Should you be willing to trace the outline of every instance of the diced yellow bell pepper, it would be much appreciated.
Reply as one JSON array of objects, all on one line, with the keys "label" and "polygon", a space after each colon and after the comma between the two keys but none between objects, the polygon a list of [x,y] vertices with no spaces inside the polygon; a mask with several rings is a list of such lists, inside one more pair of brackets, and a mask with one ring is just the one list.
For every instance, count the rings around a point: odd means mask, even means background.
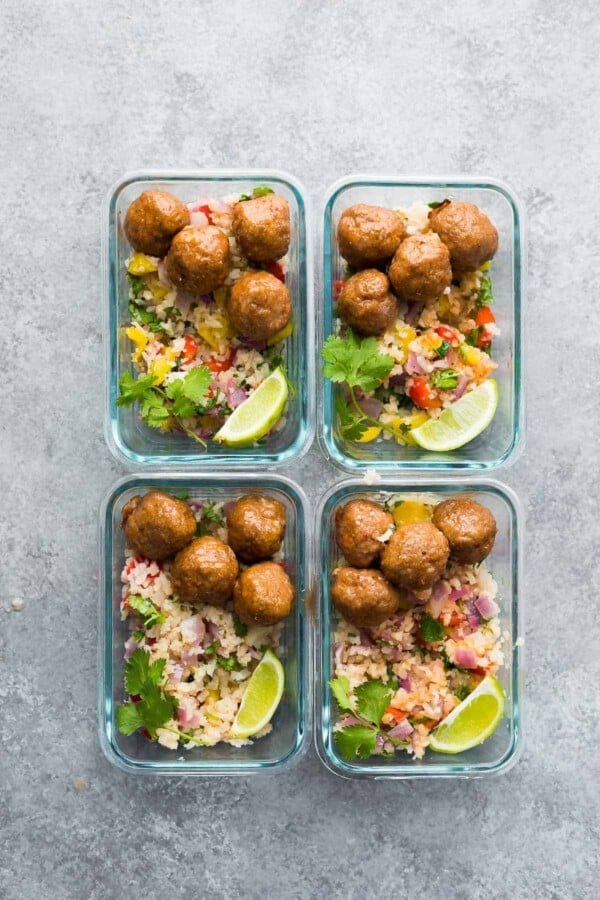
[{"label": "diced yellow bell pepper", "polygon": [[131,326],[126,329],[126,336],[132,341],[136,348],[136,349],[132,355],[132,361],[137,362],[141,357],[148,343],[149,339],[145,332],[141,329],[135,326]]},{"label": "diced yellow bell pepper", "polygon": [[447,318],[450,313],[450,303],[448,295],[442,295],[437,302],[437,313],[439,318],[443,319]]},{"label": "diced yellow bell pepper", "polygon": [[382,428],[375,426],[370,426],[364,433],[356,442],[361,443],[368,443],[373,441],[381,434]]},{"label": "diced yellow bell pepper", "polygon": [[133,275],[138,276],[142,276],[157,271],[157,263],[155,262],[145,254],[141,253],[135,253],[132,257],[128,265],[128,272]]},{"label": "diced yellow bell pepper", "polygon": [[431,512],[425,504],[415,501],[408,500],[401,503],[394,510],[392,514],[396,527],[400,527],[406,524],[411,524],[429,520],[431,517]]},{"label": "diced yellow bell pepper", "polygon": [[442,339],[439,335],[434,332],[433,332],[422,335],[419,341],[421,345],[424,349],[429,351],[433,350],[434,352],[442,343]]},{"label": "diced yellow bell pepper", "polygon": [[404,360],[408,359],[409,351],[409,345],[417,338],[417,333],[415,329],[408,325],[395,326],[394,330],[399,344],[404,356]]},{"label": "diced yellow bell pepper", "polygon": [[227,287],[223,286],[218,288],[213,291],[213,296],[217,305],[220,309],[224,309],[228,291]]},{"label": "diced yellow bell pepper", "polygon": [[171,416],[163,422],[162,422],[159,429],[165,432],[171,431],[174,425],[174,420]]},{"label": "diced yellow bell pepper", "polygon": [[145,279],[145,285],[151,292],[154,298],[159,302],[163,300],[169,292],[170,288],[161,283],[157,275],[152,274]]},{"label": "diced yellow bell pepper", "polygon": [[173,367],[173,362],[161,357],[151,361],[149,365],[149,373],[155,376],[157,385],[162,384],[166,376],[171,370]]},{"label": "diced yellow bell pepper", "polygon": [[270,346],[274,345],[288,338],[292,334],[293,328],[293,323],[290,321],[286,326],[268,340],[267,343]]},{"label": "diced yellow bell pepper", "polygon": [[427,413],[423,411],[421,411],[400,419],[399,425],[402,424],[408,427],[408,431],[404,431],[402,438],[404,443],[409,445],[416,446],[416,442],[410,432],[413,429],[425,423],[429,417]]},{"label": "diced yellow bell pepper", "polygon": [[464,343],[459,346],[459,352],[461,357],[467,365],[474,367],[478,365],[481,359],[481,351],[477,348]]},{"label": "diced yellow bell pepper", "polygon": [[207,700],[212,703],[217,702],[220,698],[219,690],[212,689],[207,692]]},{"label": "diced yellow bell pepper", "polygon": [[228,320],[225,316],[221,316],[221,325],[217,326],[202,326],[197,329],[198,334],[210,347],[218,353],[222,353],[226,349],[227,341],[235,334]]},{"label": "diced yellow bell pepper", "polygon": [[480,271],[485,272],[486,272],[490,269],[491,263],[490,259],[480,266]]}]

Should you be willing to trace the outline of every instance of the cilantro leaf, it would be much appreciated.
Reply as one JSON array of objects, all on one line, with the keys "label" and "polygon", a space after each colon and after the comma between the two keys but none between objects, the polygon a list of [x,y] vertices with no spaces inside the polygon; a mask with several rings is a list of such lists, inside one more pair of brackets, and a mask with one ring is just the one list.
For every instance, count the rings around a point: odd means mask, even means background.
[{"label": "cilantro leaf", "polygon": [[253,196],[256,197],[264,196],[275,193],[272,189],[266,186],[258,186],[253,189]]},{"label": "cilantro leaf", "polygon": [[128,596],[128,605],[132,608],[140,615],[146,629],[149,629],[158,624],[162,624],[166,620],[166,616],[158,611],[150,599],[138,595]]},{"label": "cilantro leaf", "polygon": [[118,729],[123,734],[128,735],[132,734],[144,725],[143,718],[138,703],[128,702],[116,708],[116,717]]},{"label": "cilantro leaf", "polygon": [[356,688],[354,692],[357,703],[357,708],[359,713],[362,717],[378,726],[388,705],[393,695],[393,691],[390,686],[378,680],[372,680],[363,683]]},{"label": "cilantro leaf", "polygon": [[198,405],[206,398],[212,379],[212,372],[206,367],[201,365],[189,371],[186,375],[182,382],[182,392],[185,397],[193,403]]},{"label": "cilantro leaf", "polygon": [[217,656],[217,664],[222,668],[227,671],[233,671],[231,670],[240,671],[243,667],[237,658],[237,657],[232,655],[228,657]]},{"label": "cilantro leaf", "polygon": [[131,293],[136,300],[144,290],[145,286],[143,279],[128,272],[128,277],[130,285]]},{"label": "cilantro leaf", "polygon": [[334,733],[334,740],[342,756],[350,760],[354,759],[357,756],[365,760],[375,753],[378,729],[356,724],[347,726]]},{"label": "cilantro leaf", "polygon": [[145,682],[141,693],[142,699],[137,705],[145,727],[154,738],[156,734],[156,730],[164,725],[177,713],[177,702],[175,698],[168,694],[157,685],[151,682]]},{"label": "cilantro leaf", "polygon": [[160,320],[155,313],[148,310],[142,305],[130,300],[128,306],[129,312],[133,320],[140,324],[150,326],[150,330],[154,332],[158,332],[166,330]]},{"label": "cilantro leaf", "polygon": [[136,380],[130,371],[126,370],[121,377],[119,383],[120,395],[117,399],[117,405],[128,407],[132,405],[135,401],[144,399],[155,383],[156,377],[150,374],[142,377]]},{"label": "cilantro leaf", "polygon": [[234,629],[236,636],[241,637],[245,637],[248,632],[248,626],[241,621],[238,617],[234,615]]},{"label": "cilantro leaf", "polygon": [[171,496],[182,501],[186,501],[190,499],[190,493],[186,491],[177,491],[171,493]]},{"label": "cilantro leaf", "polygon": [[147,680],[148,680],[155,685],[159,685],[164,677],[164,671],[166,664],[166,659],[162,658],[159,658],[152,663],[148,668],[148,673]]},{"label": "cilantro leaf", "polygon": [[215,522],[221,526],[224,526],[225,521],[221,515],[217,511],[215,507],[215,503],[212,501],[207,501],[203,508],[202,514],[202,518]]},{"label": "cilantro leaf", "polygon": [[215,656],[220,645],[218,639],[213,642],[204,649],[204,655],[210,657]]},{"label": "cilantro leaf", "polygon": [[456,387],[460,376],[459,372],[452,368],[448,369],[435,371],[431,377],[431,385],[442,390],[451,389]]},{"label": "cilantro leaf", "polygon": [[489,306],[494,303],[494,299],[492,291],[492,284],[489,276],[484,276],[481,281],[480,287],[475,302],[478,309],[484,306]]},{"label": "cilantro leaf", "polygon": [[388,355],[380,352],[377,340],[373,337],[360,338],[349,329],[346,339],[333,335],[328,338],[323,348],[322,354],[324,361],[323,374],[335,382],[344,382],[351,388],[358,387],[365,391],[372,391],[384,381],[393,367],[393,359]]},{"label": "cilantro leaf", "polygon": [[441,623],[430,615],[426,614],[421,621],[420,627],[422,639],[427,643],[441,641],[445,635],[444,629]]},{"label": "cilantro leaf", "polygon": [[135,695],[140,694],[144,683],[148,677],[148,667],[150,655],[148,651],[138,648],[134,652],[126,664],[125,669],[125,685],[127,692],[131,695]]},{"label": "cilantro leaf", "polygon": [[465,343],[470,346],[477,347],[482,330],[481,325],[472,330],[466,338]]},{"label": "cilantro leaf", "polygon": [[454,693],[462,703],[470,694],[472,692],[466,684],[460,684],[454,689]]},{"label": "cilantro leaf", "polygon": [[170,417],[169,411],[163,405],[152,405],[148,408],[146,413],[142,412],[142,416],[144,420],[150,427],[161,428]]},{"label": "cilantro leaf", "polygon": [[338,677],[329,681],[328,683],[336,700],[340,710],[354,712],[350,703],[350,681],[344,676],[338,676]]},{"label": "cilantro leaf", "polygon": [[446,201],[432,201],[427,204],[430,209],[434,209],[443,204],[441,203]]},{"label": "cilantro leaf", "polygon": [[440,346],[436,348],[434,352],[440,359],[445,357],[448,353],[451,348],[450,343],[443,339]]},{"label": "cilantro leaf", "polygon": [[356,441],[360,439],[369,428],[369,424],[364,420],[360,420],[345,401],[341,393],[337,393],[335,403],[340,423],[340,426],[343,436],[349,440]]},{"label": "cilantro leaf", "polygon": [[181,318],[182,314],[180,310],[176,307],[172,306],[163,309],[163,312],[170,318],[178,319]]}]

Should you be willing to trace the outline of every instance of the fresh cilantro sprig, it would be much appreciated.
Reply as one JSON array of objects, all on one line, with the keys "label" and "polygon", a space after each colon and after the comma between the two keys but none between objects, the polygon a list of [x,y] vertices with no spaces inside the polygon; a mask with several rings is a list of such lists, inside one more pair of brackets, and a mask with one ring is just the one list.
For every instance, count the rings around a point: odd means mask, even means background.
[{"label": "fresh cilantro sprig", "polygon": [[370,680],[355,688],[353,704],[350,694],[350,683],[344,675],[328,682],[333,694],[341,711],[351,714],[358,722],[344,727],[335,733],[334,739],[341,754],[348,759],[360,758],[365,759],[375,753],[378,735],[382,732],[380,728],[382,718],[394,694],[393,686],[378,680]]},{"label": "fresh cilantro sprig", "polygon": [[172,416],[189,436],[206,448],[206,443],[181,421],[191,417],[202,411],[202,404],[207,399],[212,377],[210,370],[204,366],[198,366],[188,371],[183,379],[172,381],[163,389],[156,384],[157,378],[150,374],[135,379],[129,370],[124,372],[119,382],[120,394],[117,400],[117,405],[127,407],[138,401],[141,407],[141,416],[150,427],[161,428]]},{"label": "fresh cilantro sprig", "polygon": [[348,398],[347,402],[341,394],[336,397],[336,408],[342,434],[349,440],[359,440],[365,433],[369,427],[375,426],[390,433],[395,437],[402,437],[401,433],[395,428],[369,416],[360,407],[356,394],[356,389],[366,392],[374,391],[386,380],[394,364],[390,355],[381,352],[375,337],[360,337],[348,328],[347,336],[343,338],[335,335],[330,336],[324,344],[322,354],[324,362],[323,374],[333,382],[345,385]]},{"label": "fresh cilantro sprig", "polygon": [[152,629],[151,628],[166,621],[166,616],[159,611],[150,599],[137,595],[132,595],[127,598],[128,605],[137,612],[141,619],[146,630]]},{"label": "fresh cilantro sprig", "polygon": [[492,283],[489,276],[484,276],[481,281],[480,287],[475,301],[477,309],[487,306],[493,305],[494,299],[492,289]]}]

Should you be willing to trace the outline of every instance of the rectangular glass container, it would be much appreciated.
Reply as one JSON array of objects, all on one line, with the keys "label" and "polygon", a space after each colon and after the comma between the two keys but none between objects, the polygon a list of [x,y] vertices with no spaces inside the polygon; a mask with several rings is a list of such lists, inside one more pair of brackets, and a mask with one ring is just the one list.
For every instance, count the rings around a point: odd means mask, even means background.
[{"label": "rectangular glass container", "polygon": [[[280,464],[307,451],[314,434],[314,330],[311,238],[307,203],[302,185],[289,175],[272,171],[224,171],[143,172],[127,175],[110,190],[105,206],[103,226],[103,246],[106,368],[105,432],[108,445],[115,456],[128,464],[173,465],[180,467],[251,467],[257,463]],[[117,406],[120,376],[127,370],[133,371],[131,361],[131,343],[123,331],[130,320],[125,262],[132,251],[123,231],[123,221],[129,204],[146,189],[159,189],[169,191],[188,203],[205,194],[221,196],[234,193],[251,193],[253,188],[260,185],[269,186],[289,202],[291,234],[286,282],[292,299],[294,331],[286,341],[287,373],[295,391],[290,393],[286,413],[286,424],[281,430],[268,436],[265,444],[243,448],[228,448],[210,441],[205,451],[189,437],[148,427],[139,417],[139,403],[127,408]]]},{"label": "rectangular glass container", "polygon": [[[298,760],[306,746],[311,721],[310,686],[310,636],[308,628],[308,614],[312,595],[310,526],[307,501],[301,489],[289,479],[276,476],[260,477],[241,473],[214,476],[158,474],[124,477],[113,485],[101,505],[99,527],[100,580],[99,705],[100,743],[109,761],[126,771],[157,775],[201,775],[250,774],[284,770]],[[290,564],[287,569],[295,587],[296,601],[292,615],[285,621],[282,633],[280,657],[285,671],[285,688],[282,700],[273,720],[273,731],[248,746],[237,748],[226,744],[173,751],[147,739],[138,732],[130,736],[119,734],[115,722],[115,709],[124,699],[124,645],[131,628],[120,616],[121,584],[125,544],[121,523],[123,506],[135,495],[152,489],[189,492],[192,498],[225,502],[249,492],[265,492],[279,499],[286,507],[287,515],[284,554]]]},{"label": "rectangular glass container", "polygon": [[[335,486],[323,496],[316,514],[316,531],[319,536],[315,549],[317,580],[317,625],[315,641],[316,675],[315,713],[317,750],[326,767],[336,774],[348,778],[472,777],[495,774],[508,770],[516,761],[522,741],[522,715],[520,699],[522,688],[522,625],[520,589],[521,546],[519,502],[512,491],[500,483],[490,480],[455,484],[445,480],[409,484],[385,479],[373,487],[363,482],[348,480]],[[498,585],[501,633],[508,632],[508,639],[503,644],[505,662],[496,675],[505,693],[504,718],[492,736],[479,746],[456,755],[447,755],[427,750],[423,759],[414,759],[403,751],[396,752],[393,758],[374,757],[349,761],[341,757],[334,743],[332,728],[340,716],[327,681],[334,677],[334,614],[331,607],[329,586],[336,555],[335,512],[349,500],[359,497],[382,501],[391,493],[420,494],[435,493],[441,500],[462,495],[472,496],[491,510],[497,520],[498,532],[493,550],[488,559],[489,568]]]},{"label": "rectangular glass container", "polygon": [[[493,469],[513,457],[521,439],[523,427],[522,299],[525,289],[525,267],[522,207],[510,189],[499,181],[468,179],[352,176],[336,182],[327,193],[321,226],[320,281],[317,296],[318,331],[319,437],[324,451],[336,465],[351,472],[372,468],[391,470],[420,470]],[[481,435],[463,447],[449,453],[433,453],[414,446],[401,446],[391,439],[362,444],[346,440],[339,431],[335,409],[335,391],[340,389],[322,376],[321,348],[335,326],[333,284],[344,275],[345,263],[340,254],[337,239],[337,225],[343,211],[354,204],[363,203],[402,209],[415,202],[440,202],[446,198],[471,202],[481,207],[491,218],[499,231],[499,248],[490,269],[494,298],[494,312],[501,335],[494,339],[492,357],[499,365],[493,376],[498,383],[499,403],[492,423]]]}]

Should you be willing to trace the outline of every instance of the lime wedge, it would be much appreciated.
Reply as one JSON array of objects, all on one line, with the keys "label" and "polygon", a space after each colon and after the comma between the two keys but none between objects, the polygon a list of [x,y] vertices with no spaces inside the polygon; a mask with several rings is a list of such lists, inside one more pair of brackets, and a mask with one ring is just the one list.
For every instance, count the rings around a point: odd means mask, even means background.
[{"label": "lime wedge", "polygon": [[281,416],[288,397],[288,388],[285,376],[281,368],[277,368],[265,380],[248,399],[238,406],[223,426],[215,436],[214,440],[231,447],[242,447],[250,445],[268,433]]},{"label": "lime wedge", "polygon": [[231,731],[232,736],[238,738],[247,738],[257,733],[271,720],[280,702],[283,693],[285,676],[283,666],[275,654],[269,649],[265,653],[258,666],[253,673],[249,681]]},{"label": "lime wedge", "polygon": [[447,452],[463,446],[479,435],[492,421],[497,407],[498,399],[497,383],[493,380],[488,380],[455,402],[436,419],[430,419],[422,425],[409,432],[418,445],[430,451]]},{"label": "lime wedge", "polygon": [[458,706],[450,714],[432,733],[429,747],[436,752],[451,754],[459,753],[482,743],[494,732],[502,718],[504,710],[504,697],[502,689],[497,679],[492,676],[486,676],[476,689]]}]

